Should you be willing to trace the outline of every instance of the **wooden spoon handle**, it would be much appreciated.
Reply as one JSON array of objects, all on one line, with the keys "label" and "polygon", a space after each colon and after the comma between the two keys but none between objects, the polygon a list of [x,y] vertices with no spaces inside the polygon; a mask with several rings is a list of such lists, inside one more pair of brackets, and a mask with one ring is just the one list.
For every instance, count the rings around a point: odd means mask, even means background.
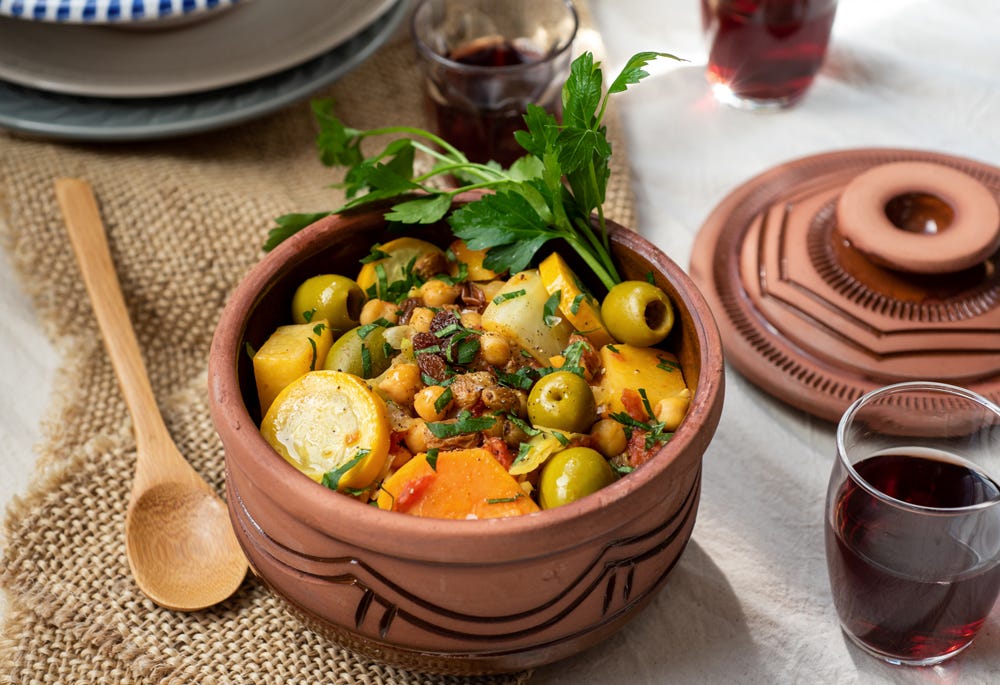
[{"label": "wooden spoon handle", "polygon": [[[81,273],[100,329],[127,405],[133,419],[137,442],[170,440],[156,403],[116,273],[106,235],[93,191],[88,183],[78,179],[62,178],[55,181],[56,194]],[[140,443],[139,455],[145,453]]]}]

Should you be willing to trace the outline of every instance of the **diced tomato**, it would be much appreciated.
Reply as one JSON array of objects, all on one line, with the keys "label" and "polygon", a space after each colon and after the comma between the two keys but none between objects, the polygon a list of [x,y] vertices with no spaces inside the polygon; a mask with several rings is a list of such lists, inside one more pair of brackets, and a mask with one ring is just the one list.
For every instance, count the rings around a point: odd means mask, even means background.
[{"label": "diced tomato", "polygon": [[646,449],[646,431],[634,429],[631,436],[628,440],[626,450],[629,465],[633,467],[637,467],[649,460],[660,449],[660,444],[653,444],[650,449]]},{"label": "diced tomato", "polygon": [[399,494],[396,498],[393,507],[395,511],[405,512],[419,500],[435,478],[436,474],[431,473],[422,475],[405,483]]},{"label": "diced tomato", "polygon": [[509,470],[514,460],[514,456],[511,452],[506,442],[501,437],[487,437],[484,442],[483,447],[494,455],[498,462],[503,466],[505,470]]},{"label": "diced tomato", "polygon": [[637,390],[631,388],[627,388],[622,391],[621,399],[627,413],[636,421],[645,422],[649,420],[641,397]]}]

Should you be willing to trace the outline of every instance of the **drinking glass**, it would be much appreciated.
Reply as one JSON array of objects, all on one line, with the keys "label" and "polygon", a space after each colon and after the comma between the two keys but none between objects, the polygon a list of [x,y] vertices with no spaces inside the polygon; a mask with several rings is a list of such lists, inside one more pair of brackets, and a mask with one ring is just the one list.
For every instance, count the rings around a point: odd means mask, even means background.
[{"label": "drinking glass", "polygon": [[537,104],[556,116],[560,113],[562,86],[569,74],[571,48],[578,26],[578,17],[572,2],[564,0],[421,0],[413,12],[411,30],[422,68],[430,113],[438,134],[464,152],[471,161],[483,163],[493,160],[506,167],[525,153],[514,139],[514,131],[524,128],[523,117],[528,104]]},{"label": "drinking glass", "polygon": [[932,665],[958,654],[972,642],[994,604],[1000,589],[1000,487],[996,478],[1000,471],[1000,407],[977,394],[955,386],[932,382],[907,382],[887,386],[860,397],[842,416],[837,431],[837,453],[827,493],[825,531],[827,560],[833,598],[843,630],[862,649],[893,664]]},{"label": "drinking glass", "polygon": [[709,49],[707,78],[717,99],[727,104],[744,109],[776,109],[788,106],[798,101],[811,85],[824,60],[837,6],[837,0],[701,0],[702,18]]}]

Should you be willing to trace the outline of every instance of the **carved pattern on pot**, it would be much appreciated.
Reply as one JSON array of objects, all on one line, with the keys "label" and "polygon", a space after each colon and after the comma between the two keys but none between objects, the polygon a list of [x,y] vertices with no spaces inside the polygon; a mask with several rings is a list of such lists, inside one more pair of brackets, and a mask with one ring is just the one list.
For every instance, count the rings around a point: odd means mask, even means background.
[{"label": "carved pattern on pot", "polygon": [[[282,567],[289,573],[320,582],[331,596],[337,593],[360,594],[353,609],[353,625],[357,632],[375,639],[388,640],[395,622],[404,621],[430,635],[492,643],[517,640],[559,625],[603,584],[605,591],[596,593],[602,598],[601,622],[611,622],[646,599],[663,581],[676,563],[676,559],[668,565],[642,595],[633,596],[632,587],[637,567],[657,557],[688,531],[699,499],[701,475],[700,469],[678,510],[661,523],[648,530],[606,544],[594,558],[554,596],[533,609],[505,615],[484,616],[455,611],[427,598],[369,564],[361,555],[327,558],[299,553],[267,534],[249,512],[238,491],[230,484],[229,493],[240,539],[252,563],[266,555],[270,564]],[[329,567],[329,572],[319,573],[302,568]],[[440,619],[446,619],[458,628],[445,626]],[[377,615],[377,620],[369,621],[370,615]],[[306,562],[296,566],[295,560]]]}]

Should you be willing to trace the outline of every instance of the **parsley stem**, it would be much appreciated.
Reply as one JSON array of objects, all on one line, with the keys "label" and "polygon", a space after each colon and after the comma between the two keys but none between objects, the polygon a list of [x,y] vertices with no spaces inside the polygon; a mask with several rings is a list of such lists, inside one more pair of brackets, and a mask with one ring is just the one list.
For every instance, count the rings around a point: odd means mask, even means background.
[{"label": "parsley stem", "polygon": [[[359,138],[391,134],[406,134],[425,139],[442,148],[449,155],[453,158],[459,160],[468,161],[464,154],[455,147],[439,136],[423,129],[407,126],[393,126],[377,129],[373,129],[362,131],[357,134]],[[434,156],[441,156],[437,154]]]},{"label": "parsley stem", "polygon": [[[481,183],[459,187],[458,192],[480,188],[491,187],[510,180],[508,176],[502,172],[486,165],[464,162],[456,162],[447,157],[435,155],[438,159],[451,163],[436,167],[427,173],[414,177],[413,182],[420,183],[435,176],[458,171],[471,172],[485,180]],[[414,146],[423,150],[423,146],[416,144]],[[424,150],[432,154],[430,150]]]},{"label": "parsley stem", "polygon": [[561,235],[571,246],[591,269],[594,273],[601,281],[604,286],[609,290],[620,281],[615,272],[613,265],[611,265],[610,272],[603,262],[588,245],[579,238],[579,233]]}]

